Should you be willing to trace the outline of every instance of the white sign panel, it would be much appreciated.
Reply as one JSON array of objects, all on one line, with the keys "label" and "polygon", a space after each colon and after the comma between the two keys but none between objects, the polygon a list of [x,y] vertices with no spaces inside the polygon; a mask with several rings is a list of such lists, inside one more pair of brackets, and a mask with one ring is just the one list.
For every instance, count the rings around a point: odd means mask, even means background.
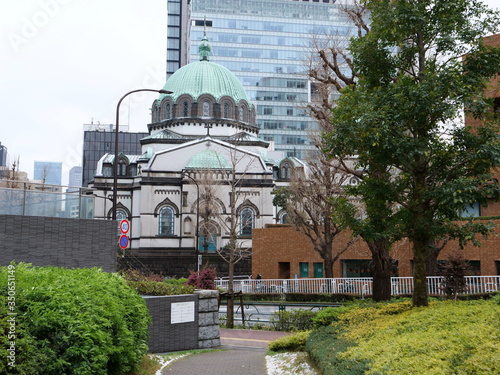
[{"label": "white sign panel", "polygon": [[195,301],[186,302],[174,303],[171,304],[171,324],[190,322],[194,322],[195,318]]}]

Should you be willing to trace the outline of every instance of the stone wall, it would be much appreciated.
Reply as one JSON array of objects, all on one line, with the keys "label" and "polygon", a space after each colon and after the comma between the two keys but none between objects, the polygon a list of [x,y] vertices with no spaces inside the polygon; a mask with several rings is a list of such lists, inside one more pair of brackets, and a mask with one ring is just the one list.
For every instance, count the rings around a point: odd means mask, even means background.
[{"label": "stone wall", "polygon": [[[208,348],[220,345],[220,337],[218,307],[218,291],[206,290],[200,290],[191,295],[165,296],[143,296],[152,318],[152,322],[149,327],[149,352],[154,353],[160,353],[201,348]],[[172,304],[180,304],[173,307],[179,312],[178,307],[183,305],[187,308],[180,313],[172,319]],[[194,312],[189,309],[194,305]]]},{"label": "stone wall", "polygon": [[100,267],[107,272],[116,272],[116,252],[118,228],[116,223],[110,220],[98,220],[10,215],[0,215],[0,265],[8,265],[11,261],[32,263],[37,266],[52,266],[74,268]]}]

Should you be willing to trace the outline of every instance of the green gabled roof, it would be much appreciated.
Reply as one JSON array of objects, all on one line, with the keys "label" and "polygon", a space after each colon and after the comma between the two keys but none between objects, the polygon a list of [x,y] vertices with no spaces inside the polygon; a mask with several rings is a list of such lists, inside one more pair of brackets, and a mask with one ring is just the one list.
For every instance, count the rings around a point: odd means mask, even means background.
[{"label": "green gabled roof", "polygon": [[224,157],[218,153],[210,149],[208,149],[193,156],[188,163],[185,168],[188,169],[230,169],[230,165]]},{"label": "green gabled roof", "polygon": [[178,133],[171,131],[167,129],[163,129],[163,130],[157,132],[143,138],[140,139],[142,140],[155,139],[180,139],[189,138],[182,135]]}]

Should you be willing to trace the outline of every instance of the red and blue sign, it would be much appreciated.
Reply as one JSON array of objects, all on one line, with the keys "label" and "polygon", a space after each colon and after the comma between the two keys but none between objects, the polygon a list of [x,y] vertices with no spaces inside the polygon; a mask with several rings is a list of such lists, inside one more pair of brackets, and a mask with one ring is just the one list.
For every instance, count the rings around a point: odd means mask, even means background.
[{"label": "red and blue sign", "polygon": [[121,235],[119,241],[119,245],[121,249],[126,249],[128,247],[130,242],[128,236],[124,235]]}]

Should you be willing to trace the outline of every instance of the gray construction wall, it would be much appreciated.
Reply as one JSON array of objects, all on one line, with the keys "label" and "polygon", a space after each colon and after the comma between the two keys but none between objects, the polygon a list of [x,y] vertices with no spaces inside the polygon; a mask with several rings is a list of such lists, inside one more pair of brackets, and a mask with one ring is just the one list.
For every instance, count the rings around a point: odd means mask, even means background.
[{"label": "gray construction wall", "polygon": [[110,220],[97,220],[30,216],[0,215],[0,265],[8,265],[13,259],[17,262],[27,262],[37,266],[52,266],[72,268],[81,268],[100,267],[106,272],[116,272],[116,258],[118,227],[116,223]]}]

